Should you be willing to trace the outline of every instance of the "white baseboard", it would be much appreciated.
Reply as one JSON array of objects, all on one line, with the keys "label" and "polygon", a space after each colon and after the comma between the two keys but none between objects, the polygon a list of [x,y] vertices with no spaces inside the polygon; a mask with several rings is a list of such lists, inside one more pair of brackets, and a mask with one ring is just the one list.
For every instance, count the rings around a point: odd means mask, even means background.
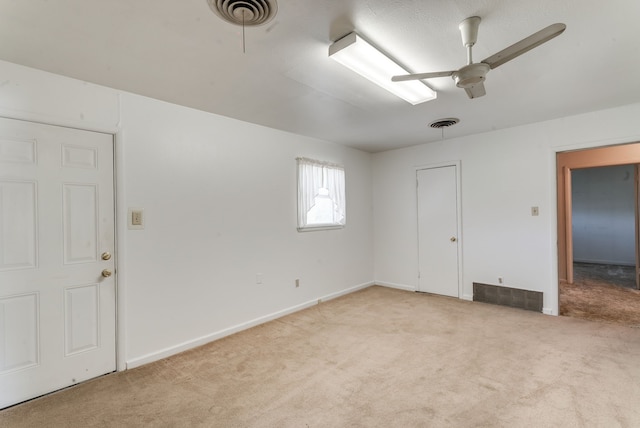
[{"label": "white baseboard", "polygon": [[385,287],[403,290],[407,291],[411,291],[415,292],[416,291],[416,287],[402,284],[399,284],[381,281],[375,281],[375,285],[383,286]]},{"label": "white baseboard", "polygon": [[[414,292],[417,291],[417,288],[413,286],[387,282],[381,281],[375,281],[375,285],[391,288]],[[464,294],[459,298],[462,300],[473,301],[473,295],[469,294]]]},{"label": "white baseboard", "polygon": [[631,262],[623,261],[608,260],[592,259],[578,259],[574,258],[574,262],[592,264],[603,264],[612,265],[631,266],[635,266],[635,264]]},{"label": "white baseboard", "polygon": [[323,297],[318,299],[318,303],[328,301],[348,294],[370,287],[376,284],[372,281],[370,282],[364,283],[350,288],[333,293],[327,295]]},{"label": "white baseboard", "polygon": [[171,356],[225,337],[256,326],[285,316],[313,306],[318,304],[368,287],[374,285],[374,282],[368,282],[309,301],[255,319],[191,340],[151,353],[126,361],[126,369],[130,369],[163,359]]}]

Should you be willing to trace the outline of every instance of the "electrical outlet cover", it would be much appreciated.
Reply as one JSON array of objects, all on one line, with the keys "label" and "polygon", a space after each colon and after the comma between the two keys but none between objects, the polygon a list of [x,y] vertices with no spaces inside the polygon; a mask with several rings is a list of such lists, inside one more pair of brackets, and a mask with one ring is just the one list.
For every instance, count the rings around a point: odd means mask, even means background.
[{"label": "electrical outlet cover", "polygon": [[144,215],[144,209],[140,208],[128,208],[127,221],[128,229],[133,230],[140,230],[144,229],[145,218]]}]

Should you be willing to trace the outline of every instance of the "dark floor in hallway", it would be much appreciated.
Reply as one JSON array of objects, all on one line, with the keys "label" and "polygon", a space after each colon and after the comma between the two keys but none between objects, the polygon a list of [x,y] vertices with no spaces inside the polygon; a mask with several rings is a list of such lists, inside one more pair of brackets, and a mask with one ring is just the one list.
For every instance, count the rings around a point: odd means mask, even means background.
[{"label": "dark floor in hallway", "polygon": [[627,325],[640,328],[640,291],[635,288],[635,266],[606,265],[581,263],[574,263],[574,284],[560,283],[560,315]]},{"label": "dark floor in hallway", "polygon": [[633,289],[636,289],[635,274],[635,266],[612,265],[608,264],[580,263],[576,262],[574,265],[574,282],[578,283],[595,282]]}]

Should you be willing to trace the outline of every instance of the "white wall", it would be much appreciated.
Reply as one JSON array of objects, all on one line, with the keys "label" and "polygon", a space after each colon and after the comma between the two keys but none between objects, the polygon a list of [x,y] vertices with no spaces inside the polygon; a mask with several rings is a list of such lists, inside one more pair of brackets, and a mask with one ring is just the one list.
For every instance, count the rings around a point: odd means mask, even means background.
[{"label": "white wall", "polygon": [[[640,104],[372,155],[333,144],[257,126],[7,63],[0,61],[0,115],[117,133],[118,219],[118,278],[121,323],[120,356],[131,366],[150,361],[315,302],[319,298],[339,294],[370,283],[374,277],[379,283],[413,289],[417,286],[417,247],[415,167],[455,160],[461,160],[463,276],[464,298],[471,298],[472,282],[496,283],[498,275],[505,278],[505,285],[545,292],[545,312],[557,313],[557,279],[555,200],[555,151],[640,140]],[[295,160],[298,155],[346,164],[348,224],[344,230],[296,233]],[[123,226],[128,206],[145,208],[145,230],[128,230]],[[530,217],[530,206],[540,206],[540,217]],[[256,285],[255,274],[262,273],[264,284]],[[294,288],[294,279],[301,278],[301,288]]]},{"label": "white wall", "polygon": [[[126,200],[129,207],[144,207],[146,219],[145,230],[127,232],[126,259],[126,280],[127,346],[130,358],[136,359],[182,342],[207,338],[223,330],[372,281],[372,224],[370,155],[359,151],[124,93],[122,116]],[[299,233],[296,229],[296,156],[303,156],[344,164],[347,182],[347,225],[344,229]],[[262,274],[263,284],[256,284],[257,273]],[[300,278],[300,288],[295,288],[295,278]]]},{"label": "white wall", "polygon": [[[629,106],[546,122],[375,154],[373,158],[374,224],[374,262],[376,283],[416,290],[418,258],[415,176],[417,167],[454,160],[461,160],[462,237],[461,235],[464,298],[472,299],[472,282],[498,284],[498,277],[503,277],[506,286],[544,292],[544,312],[557,314],[557,277],[555,152],[579,148],[636,141],[640,140],[640,124],[636,119],[640,113],[640,103]],[[531,217],[531,206],[539,206],[540,216]]]},{"label": "white wall", "polygon": [[572,211],[573,251],[574,261],[635,266],[635,228],[634,165],[619,165],[609,167],[589,168],[572,170],[571,184],[572,188]]},{"label": "white wall", "polygon": [[[120,311],[120,358],[131,367],[171,354],[307,305],[373,283],[371,156],[363,152],[150,99],[0,61],[0,115],[99,130],[117,132],[116,157],[118,184],[118,280]],[[347,183],[347,225],[344,229],[300,233],[296,232],[296,156],[303,156],[345,164]],[[124,225],[128,206],[145,209],[145,230],[128,230]],[[263,284],[256,284],[256,273],[263,274]],[[301,288],[295,288],[295,278],[300,278]]]}]

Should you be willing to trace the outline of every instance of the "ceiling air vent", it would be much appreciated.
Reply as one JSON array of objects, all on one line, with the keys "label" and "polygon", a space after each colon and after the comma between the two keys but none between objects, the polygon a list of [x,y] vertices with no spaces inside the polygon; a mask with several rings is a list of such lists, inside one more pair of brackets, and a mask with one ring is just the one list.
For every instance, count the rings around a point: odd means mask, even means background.
[{"label": "ceiling air vent", "polygon": [[458,123],[459,123],[460,119],[456,118],[444,118],[446,119],[441,119],[434,121],[429,124],[430,127],[438,129],[452,126]]},{"label": "ceiling air vent", "polygon": [[234,25],[247,26],[256,26],[264,24],[272,20],[275,16],[277,12],[277,4],[276,0],[207,0],[210,7],[216,14],[224,20]]}]

